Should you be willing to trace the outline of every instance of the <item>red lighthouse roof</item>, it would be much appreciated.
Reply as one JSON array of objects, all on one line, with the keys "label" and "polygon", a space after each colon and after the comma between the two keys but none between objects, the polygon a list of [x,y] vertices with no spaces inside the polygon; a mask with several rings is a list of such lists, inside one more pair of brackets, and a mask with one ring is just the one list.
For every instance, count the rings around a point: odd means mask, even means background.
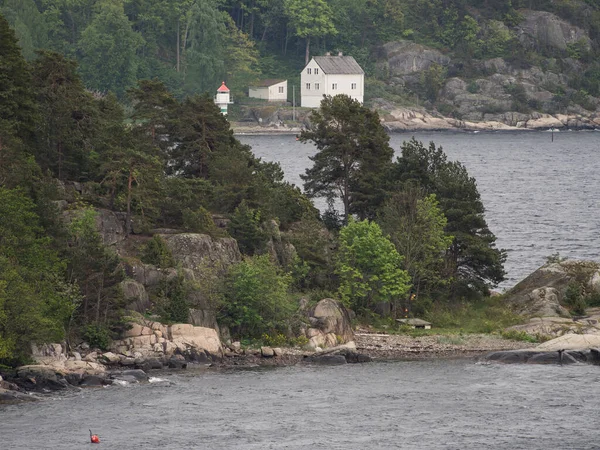
[{"label": "red lighthouse roof", "polygon": [[226,86],[224,81],[223,81],[221,86],[218,88],[217,92],[230,92],[229,88]]}]

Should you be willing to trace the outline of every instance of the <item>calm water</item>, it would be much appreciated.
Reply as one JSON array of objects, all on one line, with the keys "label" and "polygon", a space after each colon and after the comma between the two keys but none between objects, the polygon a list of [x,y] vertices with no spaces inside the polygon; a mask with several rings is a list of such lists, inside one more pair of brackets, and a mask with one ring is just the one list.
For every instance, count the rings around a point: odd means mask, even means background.
[{"label": "calm water", "polygon": [[[600,260],[600,216],[598,212],[600,204],[600,132],[566,132],[554,133],[554,143],[549,132],[500,132],[496,133],[430,133],[392,134],[390,143],[399,156],[402,142],[414,136],[425,143],[432,141],[442,146],[450,160],[458,160],[466,166],[471,176],[475,177],[486,211],[487,222],[497,238],[498,247],[508,250],[508,259],[506,264],[507,280],[501,287],[509,288],[546,262],[546,257],[557,252],[562,256]],[[280,162],[288,180],[299,186],[303,186],[299,176],[312,164],[309,158],[315,151],[313,145],[296,142],[294,136],[242,136],[239,140],[252,146],[256,156]]]},{"label": "calm water", "polygon": [[381,363],[328,367],[294,367],[263,370],[240,370],[233,372],[188,372],[176,375],[160,374],[165,381],[143,385],[117,386],[96,390],[87,390],[35,404],[24,404],[0,408],[0,449],[89,449],[88,427],[100,436],[102,449],[341,449],[540,449],[600,449],[600,370],[590,365],[556,366],[483,365],[464,360]]}]

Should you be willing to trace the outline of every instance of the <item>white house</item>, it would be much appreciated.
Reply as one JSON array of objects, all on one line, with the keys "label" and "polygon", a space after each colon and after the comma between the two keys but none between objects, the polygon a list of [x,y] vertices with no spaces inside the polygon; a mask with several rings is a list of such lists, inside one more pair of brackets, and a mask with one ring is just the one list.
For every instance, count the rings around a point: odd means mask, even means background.
[{"label": "white house", "polygon": [[259,82],[249,87],[249,98],[256,98],[276,102],[287,102],[287,80],[268,79]]},{"label": "white house", "polygon": [[340,53],[336,56],[332,56],[328,54],[324,56],[314,56],[301,73],[301,106],[314,108],[319,107],[324,95],[334,96],[340,94],[345,94],[362,103],[364,96],[364,71],[352,56],[344,56]]}]

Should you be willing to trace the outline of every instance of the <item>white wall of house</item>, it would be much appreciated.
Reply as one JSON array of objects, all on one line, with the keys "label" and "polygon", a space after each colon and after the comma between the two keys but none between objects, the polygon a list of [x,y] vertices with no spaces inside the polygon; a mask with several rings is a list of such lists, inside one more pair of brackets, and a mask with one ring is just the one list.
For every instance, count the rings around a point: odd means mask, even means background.
[{"label": "white wall of house", "polygon": [[319,107],[324,95],[334,96],[340,94],[345,94],[363,103],[364,97],[364,74],[325,74],[313,58],[301,73],[301,106],[313,108]]},{"label": "white wall of house", "polygon": [[272,101],[283,102],[287,101],[287,80],[268,86],[249,86],[249,97],[252,98],[265,99],[263,100]]}]

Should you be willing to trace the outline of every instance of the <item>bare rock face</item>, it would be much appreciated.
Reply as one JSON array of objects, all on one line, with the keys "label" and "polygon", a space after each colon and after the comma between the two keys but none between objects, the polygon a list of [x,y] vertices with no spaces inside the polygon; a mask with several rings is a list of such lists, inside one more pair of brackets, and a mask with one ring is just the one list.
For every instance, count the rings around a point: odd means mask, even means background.
[{"label": "bare rock face", "polygon": [[549,12],[526,10],[520,11],[525,20],[517,26],[517,31],[520,41],[526,45],[541,47],[551,47],[563,50],[567,49],[567,45],[575,43],[579,41],[584,42],[588,49],[591,47],[591,41],[586,32],[582,29],[572,25]]},{"label": "bare rock face", "polygon": [[143,284],[133,280],[123,280],[120,284],[124,297],[128,303],[127,309],[142,313],[149,309],[151,305],[149,299],[148,294]]},{"label": "bare rock face", "polygon": [[518,313],[525,316],[548,317],[568,316],[568,312],[560,305],[566,292],[567,287],[571,281],[576,281],[584,286],[588,292],[599,292],[597,282],[600,278],[600,264],[591,261],[571,260],[566,260],[544,265],[519,283],[507,293],[506,301],[513,306]]},{"label": "bare rock face", "polygon": [[342,343],[346,343],[354,340],[354,333],[351,326],[351,321],[348,311],[341,305],[333,299],[328,298],[320,301],[317,304],[309,313],[309,320],[312,326],[306,332],[309,342],[309,346],[313,348],[321,348],[332,347]]},{"label": "bare rock face", "polygon": [[428,69],[431,65],[435,63],[446,67],[450,62],[450,58],[438,51],[425,46],[408,41],[396,41],[387,43],[383,47],[383,51],[387,66],[391,74],[396,75],[407,75],[419,72]]},{"label": "bare rock face", "polygon": [[113,354],[117,356],[121,364],[128,358],[156,358],[160,360],[166,360],[175,355],[183,355],[191,359],[203,360],[220,359],[223,355],[223,348],[216,329],[197,326],[189,324],[176,324],[169,326],[156,322],[143,319],[139,319],[137,323],[132,323],[130,329],[125,332],[122,339],[113,341],[111,349]]},{"label": "bare rock face", "polygon": [[195,270],[209,265],[219,267],[225,267],[234,263],[241,261],[241,255],[236,240],[232,238],[220,238],[214,239],[206,234],[186,233],[171,235],[160,235],[164,240],[171,251],[176,262],[181,263],[184,268]]}]

